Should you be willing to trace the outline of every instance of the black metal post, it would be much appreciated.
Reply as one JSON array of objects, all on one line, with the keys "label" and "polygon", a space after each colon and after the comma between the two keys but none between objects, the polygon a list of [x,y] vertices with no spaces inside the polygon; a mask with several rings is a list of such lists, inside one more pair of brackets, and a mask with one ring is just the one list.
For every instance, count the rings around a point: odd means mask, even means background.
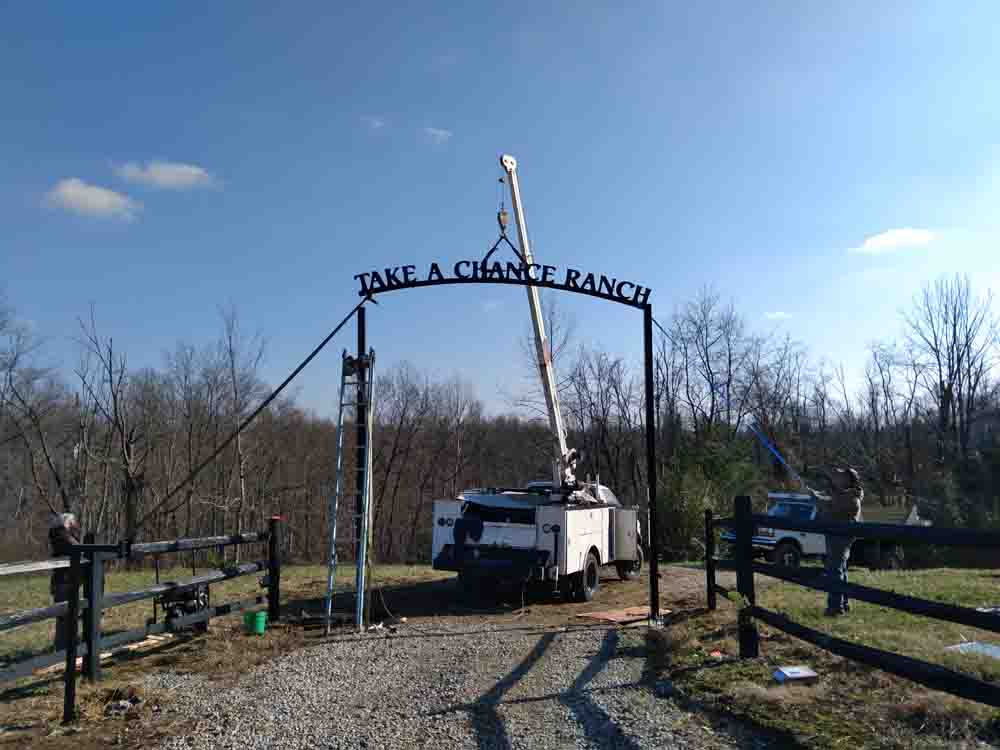
[{"label": "black metal post", "polygon": [[356,426],[356,496],[355,519],[355,561],[359,560],[362,531],[362,518],[364,510],[364,499],[361,493],[365,482],[366,468],[367,431],[366,408],[367,351],[366,346],[366,310],[362,305],[357,312],[357,389],[355,414]]},{"label": "black metal post", "polygon": [[74,550],[71,554],[70,575],[71,591],[68,599],[66,658],[64,676],[64,692],[63,723],[72,723],[76,717],[75,705],[76,689],[76,664],[79,628],[79,589],[81,578],[81,553]]},{"label": "black metal post", "polygon": [[647,464],[650,564],[650,618],[654,623],[660,619],[659,594],[659,542],[657,524],[657,480],[655,446],[655,419],[652,312],[651,305],[646,304],[643,309],[645,392],[645,428]]},{"label": "black metal post", "polygon": [[101,680],[100,651],[105,552],[92,552],[90,556],[90,563],[84,582],[84,588],[87,601],[87,611],[84,618],[85,638],[87,646],[87,656],[84,673],[91,682]]},{"label": "black metal post", "polygon": [[707,604],[709,610],[715,610],[717,606],[715,551],[715,537],[713,525],[713,514],[711,509],[705,509],[705,557]]},{"label": "black metal post", "polygon": [[272,516],[269,520],[268,553],[268,619],[270,623],[278,622],[281,616],[280,599],[281,546],[281,516]]},{"label": "black metal post", "polygon": [[740,658],[756,658],[759,654],[759,641],[758,634],[754,621],[747,608],[756,605],[753,566],[753,551],[752,540],[754,529],[751,519],[752,511],[751,497],[747,496],[738,496],[735,501],[736,555],[737,589],[743,600],[738,619]]}]

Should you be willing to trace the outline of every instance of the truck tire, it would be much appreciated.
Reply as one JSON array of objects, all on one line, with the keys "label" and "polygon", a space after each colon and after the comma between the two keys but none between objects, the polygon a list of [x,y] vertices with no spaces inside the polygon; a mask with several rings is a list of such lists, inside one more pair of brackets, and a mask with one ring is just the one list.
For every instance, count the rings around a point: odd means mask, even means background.
[{"label": "truck tire", "polygon": [[774,564],[797,568],[801,563],[801,553],[798,547],[794,544],[790,542],[782,542],[776,548],[774,552]]},{"label": "truck tire", "polygon": [[636,548],[637,559],[634,561],[625,561],[616,563],[616,569],[620,578],[625,581],[634,580],[638,578],[641,572],[644,559],[642,547],[638,544]]},{"label": "truck tire", "polygon": [[589,602],[599,590],[600,586],[599,564],[597,558],[593,552],[589,552],[585,562],[583,570],[576,574],[577,578],[576,583],[576,595],[577,601],[584,602]]}]

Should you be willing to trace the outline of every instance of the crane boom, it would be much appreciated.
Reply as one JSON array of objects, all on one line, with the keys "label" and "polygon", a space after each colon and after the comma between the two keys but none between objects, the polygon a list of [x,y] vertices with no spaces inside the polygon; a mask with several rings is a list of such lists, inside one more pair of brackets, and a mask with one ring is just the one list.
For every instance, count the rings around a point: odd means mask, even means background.
[{"label": "crane boom", "polygon": [[[537,286],[526,286],[535,339],[536,356],[548,413],[550,427],[553,434],[555,457],[553,479],[556,487],[561,486],[563,479],[562,468],[569,454],[559,401],[550,347],[545,328]],[[533,264],[534,261],[529,242],[517,175],[517,163],[515,158],[506,154],[501,156],[500,161],[507,177],[516,224],[521,253],[526,264]]]}]

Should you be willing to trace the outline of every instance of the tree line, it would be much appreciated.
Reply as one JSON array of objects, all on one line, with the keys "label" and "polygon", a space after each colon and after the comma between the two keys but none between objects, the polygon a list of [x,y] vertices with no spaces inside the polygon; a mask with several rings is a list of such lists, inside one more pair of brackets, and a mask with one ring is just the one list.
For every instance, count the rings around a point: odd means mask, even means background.
[{"label": "tree line", "polygon": [[[707,289],[657,323],[654,395],[661,547],[672,560],[700,554],[701,518],[706,507],[728,515],[733,495],[749,493],[762,500],[768,489],[797,486],[747,428],[763,433],[814,487],[823,488],[822,467],[847,462],[861,471],[871,503],[918,503],[923,514],[946,525],[990,526],[1000,524],[1000,445],[1000,382],[996,377],[998,325],[990,294],[977,294],[967,277],[955,276],[928,282],[884,339],[871,341],[863,373],[851,375],[786,336],[754,330],[733,305]],[[221,310],[217,340],[204,344],[180,343],[154,368],[131,367],[126,348],[102,334],[93,311],[76,330],[79,364],[70,372],[45,367],[45,349],[8,304],[0,307],[0,497],[0,553],[6,560],[44,557],[48,517],[54,512],[74,512],[100,540],[142,540],[222,534],[262,528],[271,514],[285,517],[291,558],[319,562],[326,557],[329,498],[333,490],[337,446],[336,423],[300,407],[291,396],[276,399],[188,485],[181,481],[219,448],[271,390],[258,373],[266,351],[262,337],[245,333],[234,308]],[[373,538],[376,557],[387,562],[428,560],[433,502],[474,486],[514,486],[549,475],[551,443],[535,372],[533,343],[524,337],[525,386],[508,392],[509,414],[490,414],[471,385],[456,378],[435,378],[405,362],[377,375],[373,442]],[[642,364],[577,342],[572,322],[549,303],[545,307],[570,445],[582,449],[581,473],[600,477],[623,501],[647,509]],[[348,469],[338,520],[341,557],[351,557],[354,472]],[[344,466],[354,466],[353,430],[348,419]]]}]

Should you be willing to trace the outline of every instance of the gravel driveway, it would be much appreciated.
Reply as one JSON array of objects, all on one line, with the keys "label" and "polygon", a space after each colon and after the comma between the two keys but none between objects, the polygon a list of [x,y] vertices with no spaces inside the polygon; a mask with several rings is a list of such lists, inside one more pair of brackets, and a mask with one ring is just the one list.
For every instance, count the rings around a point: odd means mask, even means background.
[{"label": "gravel driveway", "polygon": [[538,750],[553,748],[734,748],[736,741],[705,726],[705,722],[659,694],[667,691],[643,678],[645,660],[640,638],[615,629],[470,626],[450,625],[402,629],[395,635],[347,636],[276,659],[249,672],[234,686],[224,688],[201,677],[160,673],[147,677],[148,686],[173,693],[172,710],[196,722],[193,730],[162,745],[163,750],[226,748],[400,748],[426,750],[437,748],[520,748]]}]

